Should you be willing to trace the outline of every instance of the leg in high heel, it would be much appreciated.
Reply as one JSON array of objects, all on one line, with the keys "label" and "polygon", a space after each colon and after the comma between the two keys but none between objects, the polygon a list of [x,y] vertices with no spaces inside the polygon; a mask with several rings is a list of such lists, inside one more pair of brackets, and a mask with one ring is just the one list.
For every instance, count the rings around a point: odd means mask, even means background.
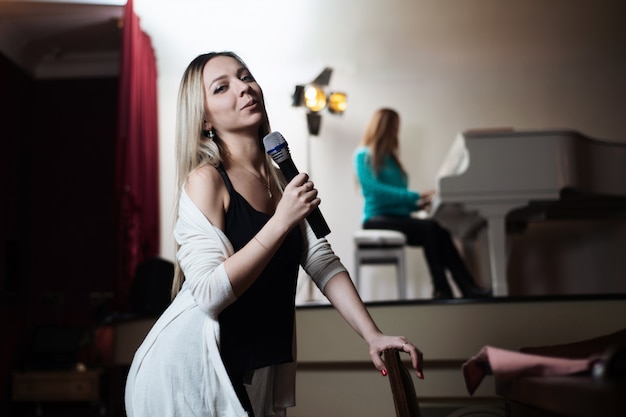
[{"label": "leg in high heel", "polygon": [[492,293],[491,290],[480,288],[475,282],[455,246],[449,231],[443,228],[439,227],[438,237],[442,250],[444,254],[443,258],[446,266],[450,272],[453,279],[459,288],[464,298],[484,298],[491,297]]}]

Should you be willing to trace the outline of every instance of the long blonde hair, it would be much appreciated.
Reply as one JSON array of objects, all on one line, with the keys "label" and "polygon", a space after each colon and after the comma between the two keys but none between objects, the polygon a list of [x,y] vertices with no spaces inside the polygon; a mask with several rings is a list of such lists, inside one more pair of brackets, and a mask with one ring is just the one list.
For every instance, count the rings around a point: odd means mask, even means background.
[{"label": "long blonde hair", "polygon": [[[203,131],[203,125],[206,117],[205,100],[205,91],[203,81],[203,69],[212,58],[219,56],[227,56],[235,59],[247,68],[247,66],[237,54],[227,51],[223,52],[213,52],[200,55],[189,64],[183,75],[180,85],[178,95],[176,128],[175,129],[177,169],[177,190],[175,223],[178,219],[178,206],[183,187],[187,177],[197,167],[208,164],[217,167],[222,163],[223,157],[228,151],[221,139],[216,135],[210,139]],[[172,298],[174,298],[180,289],[185,279],[184,274],[178,261],[176,261],[174,278],[172,286]],[[259,127],[259,146],[263,149],[262,139],[270,132],[270,125],[264,102],[263,103],[263,120]],[[270,156],[266,155],[267,162],[266,166],[271,167],[271,174],[278,184],[276,172]],[[176,244],[177,252],[180,246]],[[264,100],[261,93],[261,100]]]},{"label": "long blonde hair", "polygon": [[361,145],[369,148],[371,153],[371,162],[373,171],[377,174],[383,164],[386,154],[393,159],[406,176],[406,172],[397,155],[398,147],[399,143],[398,138],[400,119],[398,112],[389,108],[381,108],[375,112],[371,119],[361,140]]}]

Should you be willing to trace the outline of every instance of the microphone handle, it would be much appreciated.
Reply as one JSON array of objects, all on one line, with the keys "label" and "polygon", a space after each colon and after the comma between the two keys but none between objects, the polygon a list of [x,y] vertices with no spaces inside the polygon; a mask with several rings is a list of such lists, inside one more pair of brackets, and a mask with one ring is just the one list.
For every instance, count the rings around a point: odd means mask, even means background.
[{"label": "microphone handle", "polygon": [[[322,238],[330,233],[330,229],[323,217],[319,207],[316,207],[306,218],[306,219],[317,238]],[[278,163],[281,171],[289,183],[299,172],[291,158],[290,158]]]}]

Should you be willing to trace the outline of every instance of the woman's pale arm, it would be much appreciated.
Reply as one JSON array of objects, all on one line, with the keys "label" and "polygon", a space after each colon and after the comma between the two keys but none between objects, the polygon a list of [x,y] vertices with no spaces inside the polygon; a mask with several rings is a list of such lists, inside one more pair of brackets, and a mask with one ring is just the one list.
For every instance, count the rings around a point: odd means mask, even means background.
[{"label": "woman's pale arm", "polygon": [[383,351],[394,348],[409,353],[411,357],[412,365],[415,369],[418,377],[423,379],[422,364],[422,354],[405,336],[389,336],[382,333],[375,323],[362,301],[347,272],[340,272],[328,281],[324,289],[324,293],[329,300],[340,314],[355,331],[360,336],[368,343],[370,356],[375,367],[385,375],[387,370],[381,358]]}]

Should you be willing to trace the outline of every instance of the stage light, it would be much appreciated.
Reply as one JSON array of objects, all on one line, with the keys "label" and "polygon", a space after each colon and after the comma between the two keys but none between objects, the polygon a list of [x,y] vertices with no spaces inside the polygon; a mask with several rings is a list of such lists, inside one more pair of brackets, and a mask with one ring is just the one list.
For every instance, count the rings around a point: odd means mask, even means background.
[{"label": "stage light", "polygon": [[328,94],[324,91],[324,87],[328,86],[332,72],[332,68],[325,68],[311,83],[304,85],[296,85],[292,98],[292,105],[296,107],[303,106],[307,108],[307,124],[310,135],[318,135],[321,123],[321,113],[325,108],[332,114],[337,114],[341,115],[347,109],[347,97],[346,93],[340,92],[332,92]]},{"label": "stage light", "polygon": [[330,113],[337,114],[342,114],[346,110],[347,106],[347,94],[340,92],[331,92],[328,98],[328,109]]},{"label": "stage light", "polygon": [[323,89],[319,86],[312,84],[306,87],[304,91],[304,103],[307,108],[312,112],[316,113],[322,110],[326,107],[327,101],[326,95]]}]

